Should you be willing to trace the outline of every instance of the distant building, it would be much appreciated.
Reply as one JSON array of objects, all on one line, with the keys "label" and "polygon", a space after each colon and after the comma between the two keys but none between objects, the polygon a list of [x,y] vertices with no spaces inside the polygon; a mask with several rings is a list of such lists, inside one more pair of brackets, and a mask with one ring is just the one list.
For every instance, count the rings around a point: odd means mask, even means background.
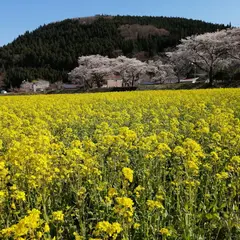
[{"label": "distant building", "polygon": [[123,81],[121,80],[107,80],[107,86],[108,88],[115,87],[122,87],[123,85]]},{"label": "distant building", "polygon": [[111,75],[109,76],[108,76],[104,79],[106,79],[106,84],[101,87],[103,87],[107,88],[118,87],[122,87],[123,85],[123,79],[122,81],[121,76],[117,75]]}]

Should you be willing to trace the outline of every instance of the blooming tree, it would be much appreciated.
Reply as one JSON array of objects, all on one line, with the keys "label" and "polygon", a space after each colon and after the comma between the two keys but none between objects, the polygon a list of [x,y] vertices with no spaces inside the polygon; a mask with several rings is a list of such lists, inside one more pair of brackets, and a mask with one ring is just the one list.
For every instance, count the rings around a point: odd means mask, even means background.
[{"label": "blooming tree", "polygon": [[71,82],[77,83],[87,88],[91,88],[95,86],[100,87],[105,83],[105,77],[111,73],[112,72],[111,63],[111,59],[108,59],[110,58],[99,55],[93,55],[89,56],[83,56],[79,57],[78,62],[79,66],[71,71],[69,74],[69,78]]},{"label": "blooming tree", "polygon": [[177,45],[177,50],[172,54],[172,58],[184,58],[187,62],[192,63],[207,73],[209,77],[210,84],[213,84],[213,77],[215,73],[223,68],[224,64],[224,58],[228,56],[228,51],[229,51],[228,47],[223,39],[227,36],[227,30],[218,31],[213,33],[207,33],[199,35],[191,36],[181,40],[181,44]]},{"label": "blooming tree", "polygon": [[73,82],[80,84],[86,88],[101,87],[105,82],[106,76],[114,73],[120,75],[123,81],[123,86],[134,86],[147,74],[151,81],[156,82],[163,82],[167,79],[175,78],[174,72],[175,72],[179,82],[181,77],[186,76],[194,65],[208,74],[210,84],[213,84],[213,76],[219,71],[229,69],[228,71],[234,72],[231,69],[239,68],[240,60],[240,28],[234,28],[205,34],[191,36],[181,40],[181,43],[177,46],[176,51],[165,53],[169,58],[170,64],[163,64],[160,59],[156,61],[142,62],[134,58],[128,58],[124,56],[120,56],[112,59],[98,55],[82,56],[78,59],[79,66],[71,71],[69,74],[69,79]]},{"label": "blooming tree", "polygon": [[199,35],[191,36],[181,40],[181,44],[177,45],[177,50],[173,52],[167,54],[174,66],[175,71],[178,76],[185,74],[191,69],[191,64],[193,64],[200,69],[204,71],[208,74],[210,84],[213,84],[213,77],[217,72],[221,70],[228,71],[230,78],[238,71],[240,63],[240,28],[232,28],[211,33],[207,33]]},{"label": "blooming tree", "polygon": [[187,53],[188,52],[184,51],[179,50],[175,52],[167,52],[166,55],[168,56],[170,64],[171,64],[174,71],[177,77],[179,83],[182,77],[186,77],[189,72],[191,71],[192,67],[192,63],[188,60]]},{"label": "blooming tree", "polygon": [[156,61],[150,60],[148,63],[148,65],[146,70],[146,74],[150,77],[150,81],[153,82],[158,83],[162,83],[167,79],[171,79],[175,78],[175,74],[173,68],[174,67],[170,64],[163,64],[161,60],[160,59]]},{"label": "blooming tree", "polygon": [[227,29],[226,33],[223,39],[224,43],[227,47],[228,51],[228,54],[229,58],[240,61],[240,28],[233,28],[231,29]]},{"label": "blooming tree", "polygon": [[240,60],[236,59],[238,58],[233,57],[229,57],[225,59],[224,63],[223,70],[227,75],[230,78],[227,80],[231,81],[234,80],[235,73],[236,74],[240,72]]},{"label": "blooming tree", "polygon": [[123,81],[123,86],[133,86],[138,82],[140,81],[140,77],[146,72],[148,64],[140,61],[135,58],[128,58],[124,56],[120,56],[118,57],[112,61],[112,65],[114,72],[120,75]]},{"label": "blooming tree", "polygon": [[147,63],[142,62],[134,58],[128,58],[124,56],[119,56],[121,57],[111,59],[107,57],[105,57],[98,55],[92,55],[90,56],[83,56],[78,59],[79,66],[71,71],[69,74],[69,78],[71,82],[78,83],[88,88],[91,88],[95,86],[100,87],[105,83],[105,77],[113,73],[120,75],[123,81],[123,86],[134,86],[138,82],[140,78],[145,72],[147,68]]}]

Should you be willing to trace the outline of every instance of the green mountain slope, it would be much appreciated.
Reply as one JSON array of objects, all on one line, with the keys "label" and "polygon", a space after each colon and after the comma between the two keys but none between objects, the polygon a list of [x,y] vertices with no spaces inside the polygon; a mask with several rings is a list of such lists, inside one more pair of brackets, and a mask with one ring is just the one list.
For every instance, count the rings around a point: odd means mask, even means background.
[{"label": "green mountain slope", "polygon": [[5,77],[5,81],[8,85],[17,86],[25,79],[31,80],[35,78],[43,78],[54,82],[60,80],[66,81],[68,72],[72,69],[77,66],[77,58],[81,55],[100,54],[115,57],[121,54],[131,57],[133,56],[149,58],[161,52],[166,48],[175,46],[181,38],[194,34],[214,31],[228,27],[223,25],[208,23],[201,21],[181,18],[161,17],[116,16],[96,16],[86,18],[70,19],[42,26],[32,32],[27,32],[18,38],[10,44],[0,48],[0,71]]}]

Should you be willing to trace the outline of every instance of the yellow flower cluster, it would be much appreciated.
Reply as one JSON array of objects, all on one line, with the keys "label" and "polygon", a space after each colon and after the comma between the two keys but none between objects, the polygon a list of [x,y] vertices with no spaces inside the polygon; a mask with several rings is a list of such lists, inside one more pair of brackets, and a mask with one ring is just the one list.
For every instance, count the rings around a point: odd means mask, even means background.
[{"label": "yellow flower cluster", "polygon": [[113,197],[118,195],[117,190],[113,188],[110,188],[108,191],[108,195],[110,198],[114,198]]},{"label": "yellow flower cluster", "polygon": [[114,207],[114,212],[118,214],[119,216],[123,216],[128,222],[132,222],[133,210],[134,212],[133,207],[134,204],[131,198],[125,197],[117,197],[116,200],[116,205]]},{"label": "yellow flower cluster", "polygon": [[147,205],[148,207],[151,211],[155,209],[164,209],[164,208],[161,202],[160,201],[148,200],[147,201]]},{"label": "yellow flower cluster", "polygon": [[137,198],[139,198],[141,194],[141,192],[145,190],[145,188],[140,185],[139,185],[134,189],[134,193],[135,193]]},{"label": "yellow flower cluster", "polygon": [[122,172],[126,180],[127,180],[131,183],[133,180],[133,170],[129,168],[124,167],[122,170]]},{"label": "yellow flower cluster", "polygon": [[166,228],[161,228],[160,231],[161,235],[170,236],[171,236],[170,231]]},{"label": "yellow flower cluster", "polygon": [[64,219],[64,215],[62,211],[56,211],[52,213],[53,220],[56,221],[63,221]]},{"label": "yellow flower cluster", "polygon": [[112,223],[112,224],[107,221],[100,221],[102,222],[98,222],[95,228],[95,230],[94,235],[98,236],[102,236],[105,239],[116,239],[118,235],[122,230],[122,228],[120,224],[116,222]]},{"label": "yellow flower cluster", "polygon": [[14,237],[14,239],[17,239],[21,237],[26,236],[29,234],[30,236],[34,236],[34,230],[35,232],[37,228],[38,229],[41,223],[40,215],[40,211],[35,209],[32,209],[34,210],[28,212],[28,216],[27,216],[22,219],[16,224],[15,224],[10,227],[1,230],[0,234],[4,237]]},{"label": "yellow flower cluster", "polygon": [[183,239],[211,239],[219,233],[222,239],[240,239],[240,217],[239,213],[240,177],[240,89],[210,89],[208,90],[174,91],[160,91],[59,95],[11,96],[0,97],[0,239],[44,239],[48,240],[67,239]]}]

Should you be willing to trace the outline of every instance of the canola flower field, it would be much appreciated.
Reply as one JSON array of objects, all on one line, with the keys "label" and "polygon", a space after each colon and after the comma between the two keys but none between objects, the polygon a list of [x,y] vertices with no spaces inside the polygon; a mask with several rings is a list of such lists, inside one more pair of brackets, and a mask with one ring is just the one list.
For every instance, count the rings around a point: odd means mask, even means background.
[{"label": "canola flower field", "polygon": [[0,99],[0,239],[42,239],[46,240],[75,239],[97,240],[118,239],[126,240],[177,239],[195,240],[240,239],[240,89],[216,89],[218,90],[156,91],[67,95],[5,96]]}]

